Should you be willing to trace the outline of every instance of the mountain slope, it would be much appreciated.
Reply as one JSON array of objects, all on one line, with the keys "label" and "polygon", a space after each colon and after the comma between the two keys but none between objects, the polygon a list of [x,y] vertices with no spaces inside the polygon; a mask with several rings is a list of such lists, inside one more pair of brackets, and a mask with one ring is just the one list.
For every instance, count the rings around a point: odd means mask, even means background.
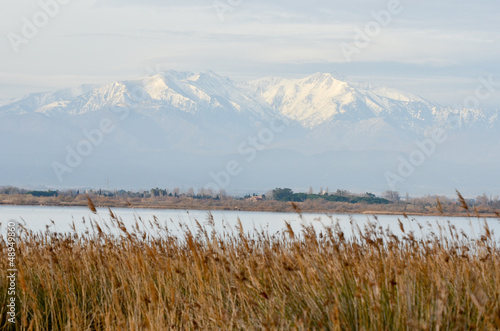
[{"label": "mountain slope", "polygon": [[286,117],[300,122],[308,128],[313,128],[322,124],[336,120],[359,121],[375,118],[384,118],[391,122],[404,128],[416,129],[420,126],[430,124],[433,119],[433,110],[438,106],[413,95],[392,89],[371,87],[339,80],[332,74],[319,73],[300,79],[264,78],[248,83],[256,92],[260,96]]},{"label": "mountain slope", "polygon": [[[209,71],[198,73],[168,71],[163,74],[98,86],[87,85],[50,93],[38,93],[0,104],[0,185],[99,186],[108,178],[118,187],[131,188],[186,186],[200,187],[215,183],[225,189],[267,189],[277,186],[306,188],[311,185],[383,191],[389,188],[384,176],[387,171],[397,173],[401,158],[407,159],[419,149],[418,143],[429,139],[436,128],[444,130],[446,136],[414,171],[414,175],[400,183],[398,189],[426,193],[429,188],[445,187],[452,192],[455,188],[487,190],[500,186],[500,179],[495,171],[500,163],[500,130],[498,110],[445,108],[412,94],[382,87],[350,82],[331,74],[318,73],[301,79],[265,78],[249,82],[238,83]],[[54,169],[55,163],[68,167],[61,177]],[[109,124],[110,130],[102,133],[103,123]],[[472,184],[471,172],[479,184]],[[74,167],[70,161],[80,158]]]}]

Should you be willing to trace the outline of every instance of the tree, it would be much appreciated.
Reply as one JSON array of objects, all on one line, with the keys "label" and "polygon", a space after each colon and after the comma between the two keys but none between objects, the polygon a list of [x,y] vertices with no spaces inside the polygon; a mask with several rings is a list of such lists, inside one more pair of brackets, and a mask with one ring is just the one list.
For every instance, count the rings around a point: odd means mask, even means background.
[{"label": "tree", "polygon": [[345,190],[336,189],[338,190],[335,193],[335,195],[340,196],[347,197],[351,195],[349,191]]},{"label": "tree", "polygon": [[272,191],[273,197],[276,200],[281,201],[285,201],[291,197],[292,197],[294,193],[293,192],[290,188],[277,188]]},{"label": "tree", "polygon": [[400,200],[400,196],[398,192],[397,191],[387,190],[382,195],[382,197],[390,201],[397,202],[401,201]]},{"label": "tree", "polygon": [[490,199],[485,193],[481,196],[477,196],[475,200],[476,200],[477,204],[484,205],[488,205],[490,203]]}]

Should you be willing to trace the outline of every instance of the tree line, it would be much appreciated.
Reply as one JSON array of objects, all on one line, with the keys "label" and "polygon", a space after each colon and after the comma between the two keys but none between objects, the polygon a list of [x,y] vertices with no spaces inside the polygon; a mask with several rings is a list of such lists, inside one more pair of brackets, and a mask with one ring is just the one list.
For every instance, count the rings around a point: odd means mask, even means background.
[{"label": "tree line", "polygon": [[318,194],[310,193],[294,193],[292,189],[288,188],[277,188],[272,191],[272,195],[274,199],[278,201],[293,202],[303,202],[307,200],[311,200],[322,199],[329,201],[338,202],[357,203],[376,204],[388,204],[392,203],[391,201],[383,198],[378,197],[371,193],[367,193],[359,195],[352,194],[346,191],[339,190],[335,193],[331,194],[326,192]]}]

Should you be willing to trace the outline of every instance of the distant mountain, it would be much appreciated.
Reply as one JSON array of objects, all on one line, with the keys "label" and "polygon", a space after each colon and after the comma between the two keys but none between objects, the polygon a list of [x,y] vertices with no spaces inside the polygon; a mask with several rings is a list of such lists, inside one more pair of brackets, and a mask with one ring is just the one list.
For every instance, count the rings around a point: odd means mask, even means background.
[{"label": "distant mountain", "polygon": [[[239,83],[210,71],[198,73],[170,71],[136,80],[115,82],[102,86],[85,85],[50,93],[38,93],[0,104],[0,184],[63,186],[102,186],[107,177],[116,187],[183,186],[202,187],[211,182],[228,190],[263,190],[279,185],[297,187],[326,186],[365,190],[384,191],[388,186],[385,173],[398,170],[400,158],[418,148],[416,142],[428,139],[437,127],[446,132],[446,142],[439,144],[412,176],[399,183],[397,188],[417,193],[432,190],[454,190],[463,181],[470,190],[487,190],[500,184],[487,178],[498,177],[494,170],[500,163],[500,128],[497,110],[443,107],[412,94],[388,88],[347,81],[335,74],[319,73],[300,79],[270,77]],[[81,159],[75,167],[67,162],[72,150]],[[479,183],[473,185],[467,178],[476,170]],[[104,123],[113,128],[107,132],[96,133]],[[233,160],[238,163],[237,171],[228,166]]]},{"label": "distant mountain", "polygon": [[283,115],[291,119],[296,120],[306,127],[311,128],[336,121],[359,122],[375,118],[383,118],[403,128],[414,129],[432,123],[433,113],[437,106],[419,97],[392,89],[371,86],[345,82],[338,79],[332,74],[318,73],[302,79],[285,79],[273,77],[260,79],[249,83],[265,101],[276,109]]}]

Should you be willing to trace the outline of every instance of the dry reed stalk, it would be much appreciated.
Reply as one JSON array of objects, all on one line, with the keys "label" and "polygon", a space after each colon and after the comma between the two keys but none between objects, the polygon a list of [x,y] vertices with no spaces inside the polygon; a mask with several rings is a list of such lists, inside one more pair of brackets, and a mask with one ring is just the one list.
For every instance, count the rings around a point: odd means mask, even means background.
[{"label": "dry reed stalk", "polygon": [[[462,237],[451,224],[448,236],[431,233],[419,239],[399,221],[403,235],[399,237],[371,222],[361,229],[353,220],[356,237],[346,236],[338,223],[326,227],[320,232],[305,224],[299,233],[288,222],[283,232],[272,234],[263,232],[245,233],[240,220],[235,234],[210,232],[197,220],[194,233],[185,224],[180,235],[173,235],[155,219],[149,223],[139,219],[130,229],[110,210],[110,228],[93,219],[88,234],[61,234],[48,231],[35,233],[23,228],[18,258],[23,282],[19,289],[20,330],[105,329],[255,329],[363,329],[368,330],[391,329],[493,329],[499,327],[500,267],[500,250],[490,228],[485,223],[480,240],[471,239],[465,233]],[[7,289],[0,282],[0,295]],[[0,328],[5,327],[5,320],[0,320]]]},{"label": "dry reed stalk", "polygon": [[95,214],[97,214],[97,211],[94,204],[88,195],[86,196],[89,209]]}]

